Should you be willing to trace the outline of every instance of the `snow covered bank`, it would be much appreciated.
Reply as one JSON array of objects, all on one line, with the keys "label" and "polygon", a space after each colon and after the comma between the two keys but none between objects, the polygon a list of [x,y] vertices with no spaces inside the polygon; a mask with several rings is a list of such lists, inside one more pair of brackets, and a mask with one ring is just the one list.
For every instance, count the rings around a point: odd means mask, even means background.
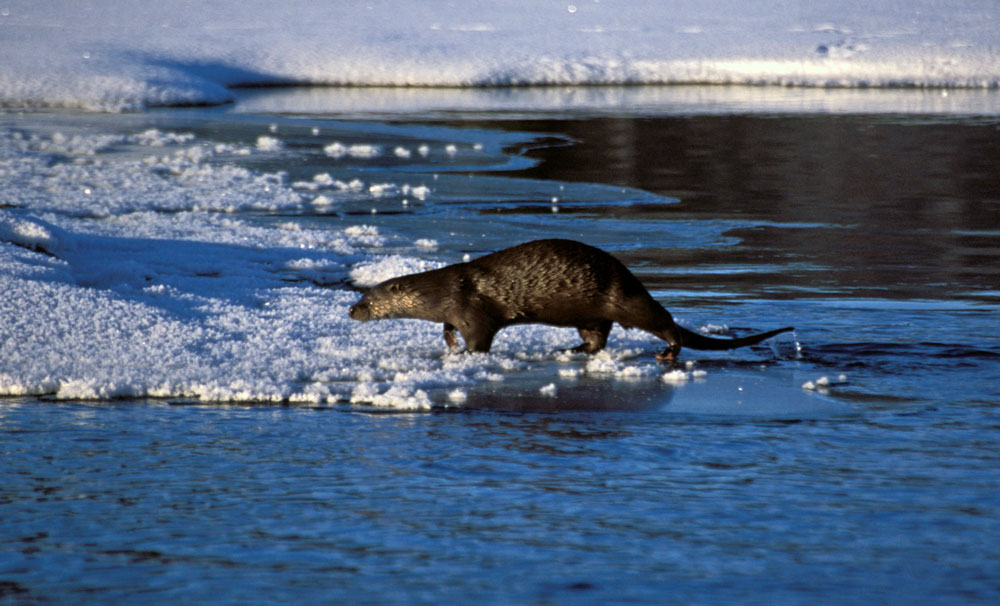
[{"label": "snow covered bank", "polygon": [[379,86],[477,86],[678,83],[719,83],[862,87],[957,87],[996,88],[1000,83],[1000,8],[991,0],[862,2],[785,2],[778,0],[754,3],[725,0],[623,2],[606,0],[540,3],[527,0],[455,3],[437,0],[402,6],[394,2],[330,3],[251,0],[212,2],[193,10],[187,1],[172,0],[123,6],[111,0],[88,2],[12,0],[0,6],[0,105],[10,107],[69,107],[115,111],[165,105],[218,104],[232,99],[231,86],[291,83]]}]

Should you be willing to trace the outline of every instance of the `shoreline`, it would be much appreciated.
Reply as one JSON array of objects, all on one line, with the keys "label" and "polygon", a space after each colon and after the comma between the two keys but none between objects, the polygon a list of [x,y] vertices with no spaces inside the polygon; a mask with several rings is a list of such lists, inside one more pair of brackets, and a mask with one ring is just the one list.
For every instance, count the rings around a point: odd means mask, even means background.
[{"label": "shoreline", "polygon": [[272,84],[229,86],[227,99],[145,105],[121,110],[94,108],[72,103],[0,103],[0,116],[70,112],[123,115],[191,110],[254,114],[303,115],[313,114],[352,119],[435,121],[487,117],[498,120],[565,115],[573,117],[655,117],[736,114],[892,114],[963,118],[1000,116],[1000,85],[979,87],[924,86],[840,86],[767,83],[607,83],[464,86],[408,85],[334,85],[276,82]]}]

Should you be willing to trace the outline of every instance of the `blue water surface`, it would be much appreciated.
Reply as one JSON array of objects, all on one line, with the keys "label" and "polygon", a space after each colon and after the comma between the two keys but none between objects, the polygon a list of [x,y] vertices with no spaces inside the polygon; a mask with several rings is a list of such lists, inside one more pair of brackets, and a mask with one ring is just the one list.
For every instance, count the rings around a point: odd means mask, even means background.
[{"label": "blue water surface", "polygon": [[987,405],[883,411],[801,422],[703,418],[656,413],[570,413],[445,412],[433,414],[382,415],[302,408],[179,406],[147,402],[114,404],[5,402],[0,410],[4,467],[1,577],[7,602],[186,602],[467,603],[693,603],[744,602],[987,603],[997,595],[998,415]]}]

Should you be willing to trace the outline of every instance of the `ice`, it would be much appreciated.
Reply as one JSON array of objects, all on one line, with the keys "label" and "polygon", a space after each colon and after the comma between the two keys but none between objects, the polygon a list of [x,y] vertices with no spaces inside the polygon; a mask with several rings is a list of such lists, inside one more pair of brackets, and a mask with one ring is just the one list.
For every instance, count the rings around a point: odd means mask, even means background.
[{"label": "ice", "polygon": [[828,393],[831,387],[837,386],[838,387],[845,385],[847,382],[847,376],[844,374],[839,374],[836,380],[831,379],[827,376],[821,376],[814,380],[809,380],[802,384],[802,389],[808,391],[816,391],[822,393]]},{"label": "ice", "polygon": [[529,0],[460,3],[435,0],[404,6],[388,2],[323,4],[309,1],[225,0],[192,11],[184,0],[139,4],[123,12],[114,0],[88,2],[9,0],[0,16],[0,105],[11,107],[65,107],[120,111],[168,105],[220,104],[233,100],[233,87],[307,83],[331,85],[413,87],[483,87],[537,85],[707,83],[869,87],[997,87],[1000,82],[997,6],[993,0],[889,0],[874,4],[860,0],[807,2],[713,0],[670,2],[588,2],[544,8]]},{"label": "ice", "polygon": [[384,393],[380,393],[376,387],[367,383],[361,383],[354,390],[350,398],[351,403],[367,403],[379,407],[388,407],[398,410],[408,410],[415,411],[428,410],[433,406],[428,394],[423,390],[400,385],[395,385],[387,389]]},{"label": "ice", "polygon": [[336,159],[347,157],[364,159],[377,157],[381,154],[381,150],[378,146],[369,144],[357,144],[347,145],[336,141],[331,143],[323,148],[326,155]]},{"label": "ice", "polygon": [[608,376],[618,379],[634,379],[656,375],[656,367],[652,364],[629,364],[624,360],[633,356],[635,352],[629,351],[618,351],[605,349],[589,357],[584,367],[586,373],[591,376]]},{"label": "ice", "polygon": [[690,378],[689,373],[679,369],[675,369],[665,373],[661,376],[661,380],[666,383],[675,384],[682,384],[687,382]]},{"label": "ice", "polygon": [[[181,133],[137,129],[135,133],[111,134],[92,128],[19,130],[0,128],[0,173],[5,185],[0,227],[0,395],[41,395],[65,399],[163,398],[174,400],[302,403],[316,405],[351,403],[411,411],[461,403],[465,385],[503,380],[510,373],[547,359],[566,344],[567,330],[535,325],[502,330],[491,354],[459,355],[447,351],[440,325],[411,319],[361,323],[349,319],[347,309],[361,296],[356,290],[391,277],[440,267],[437,240],[427,237],[405,239],[374,226],[337,220],[318,225],[293,217],[327,206],[340,207],[344,196],[361,203],[389,190],[418,198],[431,192],[424,187],[382,180],[393,173],[365,171],[374,178],[368,186],[346,169],[335,176],[321,170],[293,183],[284,173],[249,169],[283,149],[257,133],[224,143]],[[635,349],[619,352],[612,379],[635,372],[624,361]],[[234,149],[251,156],[243,161],[228,155]],[[321,157],[325,142],[316,141],[312,153]],[[441,150],[444,140],[428,143]]]},{"label": "ice", "polygon": [[[163,398],[187,400],[326,404],[355,402],[407,410],[424,410],[433,404],[432,388],[451,390],[440,403],[458,403],[457,385],[503,379],[503,374],[524,365],[511,356],[523,350],[546,351],[559,339],[556,329],[529,326],[498,339],[495,355],[448,356],[439,325],[418,321],[354,322],[346,311],[360,296],[344,284],[366,285],[392,276],[438,267],[442,263],[422,257],[385,254],[382,248],[395,237],[367,224],[312,228],[299,220],[257,221],[235,210],[275,209],[294,212],[308,205],[281,173],[258,172],[215,160],[219,142],[200,140],[189,134],[142,131],[133,135],[32,133],[0,128],[0,175],[5,183],[0,228],[0,395],[44,395],[65,399]],[[430,253],[437,243],[427,237],[409,243],[412,250]],[[252,154],[272,154],[254,141],[234,144]],[[314,182],[328,186],[334,179],[321,172]],[[340,190],[325,193],[332,205]]]},{"label": "ice", "polygon": [[404,184],[401,189],[402,195],[411,195],[419,200],[423,201],[427,199],[431,191],[430,188],[424,185],[412,186],[408,184]]},{"label": "ice", "polygon": [[698,381],[702,381],[706,379],[708,374],[705,370],[691,370],[693,364],[687,363],[687,370],[677,369],[673,369],[662,374],[660,378],[665,383],[677,385],[685,384],[692,380]]},{"label": "ice", "polygon": [[360,287],[370,287],[389,279],[400,276],[435,269],[444,265],[443,263],[432,263],[420,258],[392,255],[370,262],[358,264],[350,271],[350,277],[354,284]]},{"label": "ice", "polygon": [[281,151],[284,147],[283,142],[279,139],[267,136],[259,136],[256,142],[256,147],[259,151],[268,152],[274,152]]},{"label": "ice", "polygon": [[558,392],[557,386],[553,383],[549,383],[539,389],[539,393],[544,396],[549,397],[556,397]]}]

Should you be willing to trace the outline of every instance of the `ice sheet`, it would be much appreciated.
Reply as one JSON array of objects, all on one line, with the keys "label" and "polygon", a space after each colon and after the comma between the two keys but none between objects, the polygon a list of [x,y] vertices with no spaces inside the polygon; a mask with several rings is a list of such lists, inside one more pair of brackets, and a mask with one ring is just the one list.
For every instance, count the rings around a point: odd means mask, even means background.
[{"label": "ice sheet", "polygon": [[810,2],[712,0],[671,2],[594,0],[540,4],[526,0],[457,3],[435,0],[402,6],[395,2],[331,3],[250,0],[214,2],[192,11],[185,0],[132,4],[125,11],[113,0],[87,2],[11,0],[0,8],[0,105],[11,107],[70,107],[115,111],[165,105],[216,104],[232,100],[232,87],[283,83],[409,87],[445,86],[482,87],[530,85],[728,83],[855,87],[955,87],[996,88],[1000,83],[1000,8],[991,0],[865,2],[861,0]]},{"label": "ice sheet", "polygon": [[[360,403],[397,409],[421,409],[461,401],[462,386],[503,381],[505,373],[539,362],[556,363],[556,350],[576,344],[576,331],[542,326],[515,327],[501,332],[490,355],[449,355],[438,324],[406,320],[360,323],[348,319],[347,308],[361,296],[356,290],[395,276],[441,265],[428,257],[436,245],[426,237],[405,241],[374,226],[337,220],[312,229],[308,221],[279,218],[276,213],[312,213],[312,191],[282,173],[252,170],[240,164],[287,149],[278,129],[260,146],[260,136],[250,131],[245,141],[223,144],[185,133],[144,129],[127,135],[83,128],[66,135],[61,130],[0,128],[0,177],[5,183],[0,220],[0,396],[32,395],[68,399],[158,398],[246,402]],[[634,361],[655,339],[643,332],[614,330],[615,347],[590,361],[566,360],[582,374],[610,382],[658,375],[653,360]],[[407,184],[384,182],[381,188],[336,188],[334,178],[322,172],[316,182],[335,206],[340,196],[375,201],[386,188],[402,191]],[[447,138],[424,138],[417,146],[440,150],[452,139],[450,130],[415,130]],[[369,133],[371,146],[386,139],[374,125]],[[315,138],[313,154],[320,156],[326,139]],[[545,384],[565,379],[553,368]],[[426,190],[426,203],[436,203],[434,191]]]}]

